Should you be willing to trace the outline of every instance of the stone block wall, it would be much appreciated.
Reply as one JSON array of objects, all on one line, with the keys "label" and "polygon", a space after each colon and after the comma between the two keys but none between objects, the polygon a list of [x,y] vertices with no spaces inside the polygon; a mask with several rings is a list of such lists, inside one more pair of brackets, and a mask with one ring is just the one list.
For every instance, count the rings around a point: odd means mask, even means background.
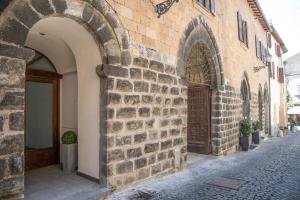
[{"label": "stone block wall", "polygon": [[0,43],[0,119],[0,199],[13,197],[15,199],[22,198],[24,187],[24,121],[25,75],[26,59],[32,58],[32,52],[18,47]]},{"label": "stone block wall", "polygon": [[231,86],[228,85],[224,86],[219,86],[218,91],[213,93],[212,102],[212,147],[214,155],[224,155],[228,152],[235,151],[238,149],[239,141],[239,123],[241,119],[242,115],[241,102],[241,98],[239,90]]},{"label": "stone block wall", "polygon": [[146,178],[173,172],[184,167],[187,159],[186,136],[187,96],[187,91],[186,86],[181,85],[176,74],[175,66],[171,64],[168,60],[172,58],[150,49],[139,46],[139,56],[133,57],[131,67],[123,68],[126,72],[121,77],[112,77],[108,78],[108,82],[107,133],[107,182],[110,187],[115,188]]}]

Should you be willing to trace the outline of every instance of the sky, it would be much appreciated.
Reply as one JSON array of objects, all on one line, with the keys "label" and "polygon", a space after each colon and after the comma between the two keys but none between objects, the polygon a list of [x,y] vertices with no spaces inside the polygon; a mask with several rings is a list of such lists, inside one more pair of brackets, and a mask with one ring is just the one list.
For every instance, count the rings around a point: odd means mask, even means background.
[{"label": "sky", "polygon": [[278,33],[279,33],[288,49],[288,53],[285,54],[283,58],[286,59],[300,52],[300,0],[258,0],[268,20],[271,21]]}]

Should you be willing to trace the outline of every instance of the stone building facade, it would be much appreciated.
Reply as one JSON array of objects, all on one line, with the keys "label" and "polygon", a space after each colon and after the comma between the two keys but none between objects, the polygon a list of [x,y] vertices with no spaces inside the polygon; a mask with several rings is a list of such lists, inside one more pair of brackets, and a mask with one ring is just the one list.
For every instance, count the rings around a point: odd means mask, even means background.
[{"label": "stone building facade", "polygon": [[[68,44],[76,60],[78,77],[85,72],[78,65],[90,64],[95,73],[99,84],[99,91],[95,91],[100,98],[98,101],[99,109],[90,110],[98,115],[100,121],[95,122],[98,127],[92,141],[79,129],[91,118],[78,119],[79,168],[79,173],[91,176],[112,189],[120,188],[131,183],[151,177],[171,173],[185,168],[187,159],[190,112],[189,101],[189,88],[195,85],[205,86],[208,94],[207,111],[201,107],[200,118],[205,115],[208,135],[205,142],[212,155],[224,155],[239,150],[239,123],[241,118],[246,115],[255,120],[263,118],[264,123],[268,125],[268,99],[262,106],[260,98],[269,96],[268,69],[264,67],[257,71],[253,70],[256,66],[266,66],[265,57],[257,58],[256,40],[261,40],[261,47],[266,46],[266,33],[270,31],[268,24],[257,1],[253,0],[231,1],[230,3],[223,1],[207,1],[202,5],[201,1],[192,0],[175,2],[168,12],[158,18],[153,6],[161,2],[149,0],[25,0],[8,2],[0,17],[0,59],[1,63],[0,76],[0,191],[1,197],[22,197],[24,186],[24,154],[24,123],[26,64],[33,59],[36,49],[50,58],[50,53],[44,52],[28,38],[35,36],[33,30],[41,35],[51,34]],[[99,58],[91,64],[93,56],[80,51],[86,46],[73,47],[70,39],[74,34],[62,26],[54,30],[45,29],[52,19],[56,22],[74,23],[84,29],[97,48],[93,50]],[[86,85],[86,90],[92,90],[91,86]],[[89,156],[92,151],[96,157]],[[258,115],[261,109],[263,117]],[[85,86],[78,82],[78,87]],[[63,32],[70,33],[66,37]]]}]

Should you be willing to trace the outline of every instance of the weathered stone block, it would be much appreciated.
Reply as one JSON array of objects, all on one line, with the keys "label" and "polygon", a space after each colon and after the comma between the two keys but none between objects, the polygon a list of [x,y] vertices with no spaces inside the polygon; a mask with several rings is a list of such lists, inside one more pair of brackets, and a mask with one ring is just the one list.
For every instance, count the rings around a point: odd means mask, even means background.
[{"label": "weathered stone block", "polygon": [[2,101],[0,103],[0,108],[20,108],[20,109],[24,107],[24,93],[22,92],[7,92],[4,97]]},{"label": "weathered stone block", "polygon": [[138,110],[139,114],[139,116],[142,117],[149,117],[150,115],[150,108],[139,108],[139,112]]},{"label": "weathered stone block", "polygon": [[177,138],[175,139],[174,140],[174,146],[178,145],[183,144],[183,139],[181,138]]},{"label": "weathered stone block", "polygon": [[144,70],[143,72],[143,76],[144,80],[152,81],[156,82],[157,78],[157,74],[156,73],[149,70]]},{"label": "weathered stone block", "polygon": [[121,56],[121,61],[122,65],[127,66],[129,66],[131,64],[132,60],[131,55],[129,51],[122,51]]},{"label": "weathered stone block", "polygon": [[144,179],[150,176],[150,168],[146,168],[144,169],[140,169],[137,174],[137,177],[140,181],[140,179]]},{"label": "weathered stone block", "polygon": [[31,0],[31,3],[34,8],[40,13],[46,16],[50,15],[54,13],[54,11],[51,6],[49,2],[49,1],[33,0]]},{"label": "weathered stone block", "polygon": [[117,80],[117,84],[116,89],[120,91],[127,92],[131,92],[133,90],[133,86],[132,83],[127,80]]},{"label": "weathered stone block", "polygon": [[165,65],[165,72],[171,74],[175,74],[176,71],[175,68],[169,65]]},{"label": "weathered stone block", "polygon": [[135,81],[134,84],[134,91],[137,92],[148,92],[149,90],[149,84],[145,82],[139,81]]},{"label": "weathered stone block", "polygon": [[110,93],[108,95],[108,104],[119,104],[121,101],[121,95],[120,94]]},{"label": "weathered stone block", "polygon": [[161,139],[164,139],[168,137],[168,131],[164,130],[162,131],[161,132]]},{"label": "weathered stone block", "polygon": [[154,175],[161,172],[161,163],[159,163],[157,164],[152,166],[151,169],[151,175]]},{"label": "weathered stone block", "polygon": [[142,156],[142,148],[140,147],[136,148],[128,149],[127,152],[127,158],[137,158],[141,156]]},{"label": "weathered stone block", "polygon": [[25,43],[27,34],[29,30],[23,25],[15,19],[11,18],[9,18],[5,20],[5,22],[1,25],[2,29],[0,29],[0,40],[1,40],[14,43],[23,45]]},{"label": "weathered stone block", "polygon": [[126,107],[128,108],[121,108],[117,110],[117,118],[131,118],[136,117],[136,108],[130,107]]},{"label": "weathered stone block", "polygon": [[150,104],[153,103],[153,96],[147,95],[143,95],[142,98],[142,102],[146,104]]},{"label": "weathered stone block", "polygon": [[143,126],[143,122],[141,121],[130,121],[126,123],[126,126],[128,130],[137,130],[142,128]]},{"label": "weathered stone block", "polygon": [[153,128],[153,127],[155,120],[156,119],[153,119],[145,121],[146,128]]},{"label": "weathered stone block", "polygon": [[20,2],[19,4],[15,4],[13,11],[17,19],[18,19],[28,27],[30,28],[40,19],[39,17],[26,2]]},{"label": "weathered stone block", "polygon": [[163,120],[161,120],[160,123],[160,127],[165,127],[169,125],[169,120],[167,119]]},{"label": "weathered stone block", "polygon": [[5,159],[0,159],[0,179],[1,181],[4,177],[8,176],[9,172],[8,174],[8,167],[7,160]]},{"label": "weathered stone block", "polygon": [[131,105],[135,105],[140,103],[140,96],[138,95],[126,95],[124,98],[124,103],[127,104]]},{"label": "weathered stone block", "polygon": [[148,159],[148,164],[150,165],[155,163],[156,161],[156,155],[151,155]]},{"label": "weathered stone block", "polygon": [[155,116],[160,116],[161,112],[160,108],[156,107],[154,107],[152,111],[152,115]]},{"label": "weathered stone block", "polygon": [[0,181],[0,198],[3,199],[12,199],[9,197],[13,197],[14,200],[15,195],[22,194],[24,190],[24,179],[23,175],[22,177],[18,176],[20,177],[12,177],[7,179],[1,180]]},{"label": "weathered stone block", "polygon": [[109,132],[112,132],[113,133],[121,131],[123,128],[123,123],[121,122],[115,121],[117,122],[113,122],[108,124],[108,128]]},{"label": "weathered stone block", "polygon": [[159,161],[165,160],[167,157],[167,153],[166,152],[162,152],[158,154],[157,159]]},{"label": "weathered stone block", "polygon": [[168,170],[171,166],[171,164],[170,160],[166,160],[168,161],[163,162],[162,169],[164,172],[167,168]]},{"label": "weathered stone block", "polygon": [[147,138],[147,134],[145,133],[140,133],[142,134],[138,134],[134,135],[134,141],[135,143],[139,143],[144,142]]},{"label": "weathered stone block", "polygon": [[156,71],[160,72],[164,72],[164,64],[160,62],[156,61],[150,61],[149,68]]},{"label": "weathered stone block", "polygon": [[13,135],[0,138],[0,155],[5,155],[18,152],[23,152],[24,150],[24,135],[22,134],[18,134],[20,135]]},{"label": "weathered stone block", "polygon": [[173,119],[172,121],[172,125],[177,126],[182,125],[183,122],[181,118],[177,118],[179,119]]},{"label": "weathered stone block", "polygon": [[9,126],[10,130],[17,131],[23,131],[24,129],[24,113],[22,112],[18,112],[14,113],[11,113],[9,116]]},{"label": "weathered stone block", "polygon": [[147,164],[147,159],[145,158],[142,158],[135,160],[135,169],[139,169],[145,167]]},{"label": "weathered stone block", "polygon": [[121,174],[128,173],[133,171],[133,162],[131,161],[127,161],[117,164],[116,168],[117,170],[117,174]]},{"label": "weathered stone block", "polygon": [[159,93],[160,91],[160,86],[157,84],[151,84],[151,88],[150,92],[153,93]]},{"label": "weathered stone block", "polygon": [[116,140],[116,146],[131,145],[132,141],[132,137],[130,136],[125,136],[121,137],[117,137]]},{"label": "weathered stone block", "polygon": [[170,132],[171,137],[172,136],[176,136],[180,135],[180,129],[171,129]]},{"label": "weathered stone block", "polygon": [[112,108],[107,108],[107,117],[108,119],[112,119],[114,116],[114,109]]},{"label": "weathered stone block", "polygon": [[168,94],[169,91],[169,87],[167,86],[162,86],[162,91],[161,89],[162,94]]},{"label": "weathered stone block", "polygon": [[107,162],[110,163],[112,161],[118,161],[123,160],[125,159],[125,155],[123,150],[121,149],[117,149],[109,151],[108,152]]},{"label": "weathered stone block", "polygon": [[[113,30],[110,29],[112,28],[106,25],[104,26],[102,26],[97,32],[98,35],[102,42],[105,43],[111,41],[114,37],[112,33],[113,33]],[[95,28],[97,25],[99,24],[95,24]],[[112,51],[112,49],[109,50]],[[117,59],[120,60],[120,58]],[[99,15],[98,18],[99,20]]]},{"label": "weathered stone block", "polygon": [[176,97],[178,98],[174,98],[173,103],[174,107],[175,106],[183,105],[184,103],[184,99],[181,97]]},{"label": "weathered stone block", "polygon": [[164,74],[159,74],[158,76],[158,80],[160,83],[167,84],[173,84],[174,83],[173,78],[172,76]]},{"label": "weathered stone block", "polygon": [[135,181],[135,176],[131,175],[127,176],[125,176],[124,179],[123,183],[124,181],[124,185],[130,184],[131,183]]},{"label": "weathered stone block", "polygon": [[67,5],[65,0],[52,0],[52,1],[57,13],[62,13],[67,9]]},{"label": "weathered stone block", "polygon": [[141,79],[142,75],[141,73],[141,69],[133,68],[131,68],[130,71],[130,75],[131,79]]},{"label": "weathered stone block", "polygon": [[10,172],[15,175],[16,174],[24,173],[22,172],[24,171],[23,164],[23,160],[24,160],[23,156],[19,155],[14,155],[12,156],[11,156],[9,160],[9,164]]},{"label": "weathered stone block", "polygon": [[[161,142],[161,150],[164,150],[172,147],[172,140],[166,140],[168,141]],[[165,133],[167,133],[166,131]]]},{"label": "weathered stone block", "polygon": [[172,87],[170,91],[171,94],[174,95],[179,95],[179,89],[174,87]]},{"label": "weathered stone block", "polygon": [[146,144],[144,150],[145,153],[151,153],[157,151],[159,148],[159,143],[154,143],[150,144]]},{"label": "weathered stone block", "polygon": [[149,134],[149,138],[150,140],[154,140],[158,139],[158,132],[156,131],[150,131]]},{"label": "weathered stone block", "polygon": [[160,97],[156,97],[155,100],[156,105],[157,104],[161,104],[162,100],[162,98]]},{"label": "weathered stone block", "polygon": [[148,68],[148,60],[144,58],[140,57],[136,57],[138,58],[134,58],[133,61],[133,65],[145,68]]}]

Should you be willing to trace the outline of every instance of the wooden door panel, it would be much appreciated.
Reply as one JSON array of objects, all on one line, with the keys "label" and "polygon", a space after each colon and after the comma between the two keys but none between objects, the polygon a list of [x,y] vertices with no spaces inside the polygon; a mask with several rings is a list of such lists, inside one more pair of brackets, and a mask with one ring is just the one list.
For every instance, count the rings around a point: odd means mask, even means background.
[{"label": "wooden door panel", "polygon": [[[26,143],[25,152],[25,169],[28,170],[59,163],[59,105],[59,80],[56,79],[56,77],[52,78],[46,77],[32,77],[28,74],[25,80],[29,82],[44,83],[51,84],[53,88],[52,101],[51,106],[52,104],[52,115],[50,116],[52,123],[52,132],[49,134],[52,134],[52,140],[51,145],[41,145],[40,147],[36,147],[33,145],[27,145],[27,141],[31,139],[33,142],[36,138],[31,135],[25,131],[25,138]],[[27,118],[25,118],[26,126],[30,124]],[[29,112],[26,105],[25,112]],[[35,120],[31,116],[30,120]],[[25,101],[29,100],[28,96]],[[46,137],[41,137],[44,138]]]},{"label": "wooden door panel", "polygon": [[210,123],[210,118],[211,110],[210,101],[211,95],[210,88],[206,86],[193,86],[188,88],[188,132],[187,136],[188,142],[188,151],[204,154],[209,154],[211,151],[210,142],[211,144]]}]

